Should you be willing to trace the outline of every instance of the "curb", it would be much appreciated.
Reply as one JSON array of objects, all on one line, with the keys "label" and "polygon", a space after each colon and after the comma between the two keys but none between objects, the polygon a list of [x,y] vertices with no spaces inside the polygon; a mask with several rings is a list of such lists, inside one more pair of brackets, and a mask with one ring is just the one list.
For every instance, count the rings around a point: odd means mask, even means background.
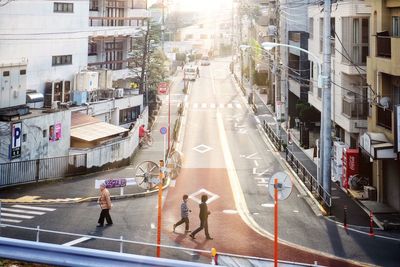
[{"label": "curb", "polygon": [[[1,199],[0,201],[1,203],[12,204],[76,204],[86,202],[94,202],[98,200],[98,196],[92,196],[90,197],[73,198],[57,199],[40,199],[27,201],[15,199]],[[158,193],[158,189],[153,189],[153,190],[144,192],[122,195],[112,195],[111,198],[113,200],[120,200],[130,198],[135,198],[144,197]],[[171,178],[167,178],[167,181],[163,188],[164,189],[168,188],[171,182]]]}]

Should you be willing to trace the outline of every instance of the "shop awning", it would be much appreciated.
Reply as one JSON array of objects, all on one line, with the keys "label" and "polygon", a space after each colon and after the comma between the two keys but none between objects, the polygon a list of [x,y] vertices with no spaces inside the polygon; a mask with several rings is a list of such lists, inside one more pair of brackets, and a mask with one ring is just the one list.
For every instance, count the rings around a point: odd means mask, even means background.
[{"label": "shop awning", "polygon": [[114,136],[128,131],[128,129],[103,122],[95,122],[97,123],[93,123],[80,126],[72,128],[71,131],[71,136],[72,138],[76,138],[87,142],[90,142],[108,137]]},{"label": "shop awning", "polygon": [[394,144],[389,141],[386,136],[382,133],[371,132],[367,132],[360,136],[360,147],[366,151],[373,159],[396,159],[397,155],[394,151]]}]

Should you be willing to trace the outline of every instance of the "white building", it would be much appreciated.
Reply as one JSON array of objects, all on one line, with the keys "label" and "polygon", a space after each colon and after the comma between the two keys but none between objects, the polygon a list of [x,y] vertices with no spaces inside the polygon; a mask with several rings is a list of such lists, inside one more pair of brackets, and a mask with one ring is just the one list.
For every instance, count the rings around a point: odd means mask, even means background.
[{"label": "white building", "polygon": [[[369,53],[368,39],[370,32],[370,6],[364,1],[356,0],[341,2],[338,1],[332,9],[331,17],[332,34],[331,32],[332,68],[331,76],[332,78],[332,120],[335,124],[334,130],[337,137],[351,147],[356,147],[358,142],[358,136],[367,130],[368,101],[368,89],[366,81],[366,60]],[[323,13],[320,5],[313,5],[308,8],[309,20],[309,32],[310,36],[308,44],[308,49],[317,55],[322,63],[322,55]],[[322,106],[321,89],[318,89],[316,82],[310,88],[308,99],[309,103],[320,111]],[[312,64],[313,70],[311,77],[312,80],[316,80],[317,74],[317,64]],[[314,58],[309,57],[309,60],[315,62]]]}]

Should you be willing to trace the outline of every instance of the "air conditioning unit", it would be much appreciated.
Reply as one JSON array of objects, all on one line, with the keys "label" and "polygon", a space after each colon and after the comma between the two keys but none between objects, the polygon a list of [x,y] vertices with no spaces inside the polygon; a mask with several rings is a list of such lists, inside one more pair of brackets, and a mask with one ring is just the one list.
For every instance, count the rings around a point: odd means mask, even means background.
[{"label": "air conditioning unit", "polygon": [[119,88],[115,90],[115,98],[123,98],[124,94],[124,90],[123,88]]},{"label": "air conditioning unit", "polygon": [[52,104],[51,109],[55,110],[58,109],[59,105],[60,105],[60,101],[53,101]]},{"label": "air conditioning unit", "polygon": [[391,101],[390,97],[383,97],[379,100],[380,106],[381,104],[384,108],[388,108],[390,107]]}]

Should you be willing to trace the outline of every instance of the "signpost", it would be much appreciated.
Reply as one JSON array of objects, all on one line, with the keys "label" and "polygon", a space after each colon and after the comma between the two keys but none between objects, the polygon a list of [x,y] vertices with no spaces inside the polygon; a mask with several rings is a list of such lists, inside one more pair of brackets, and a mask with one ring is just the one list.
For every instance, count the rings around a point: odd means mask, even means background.
[{"label": "signpost", "polygon": [[166,82],[160,82],[158,85],[158,90],[159,94],[166,94],[168,90],[168,83]]},{"label": "signpost", "polygon": [[160,248],[161,236],[161,232],[162,212],[162,199],[163,189],[163,185],[164,171],[163,173],[164,165],[164,161],[162,160],[160,160],[160,165],[159,163],[160,169],[159,177],[160,177],[158,196],[158,215],[157,234],[157,249],[156,256],[159,257],[160,257],[160,252],[161,246]]},{"label": "signpost", "polygon": [[274,198],[274,267],[278,267],[278,200],[284,200],[289,197],[292,190],[292,184],[290,176],[284,172],[278,172],[273,175],[269,182],[268,191],[272,198]]},{"label": "signpost", "polygon": [[163,160],[166,161],[166,138],[167,128],[165,127],[161,127],[160,129],[160,133],[162,134],[164,138],[163,137],[164,143],[163,141],[164,147],[163,152],[164,150]]}]

